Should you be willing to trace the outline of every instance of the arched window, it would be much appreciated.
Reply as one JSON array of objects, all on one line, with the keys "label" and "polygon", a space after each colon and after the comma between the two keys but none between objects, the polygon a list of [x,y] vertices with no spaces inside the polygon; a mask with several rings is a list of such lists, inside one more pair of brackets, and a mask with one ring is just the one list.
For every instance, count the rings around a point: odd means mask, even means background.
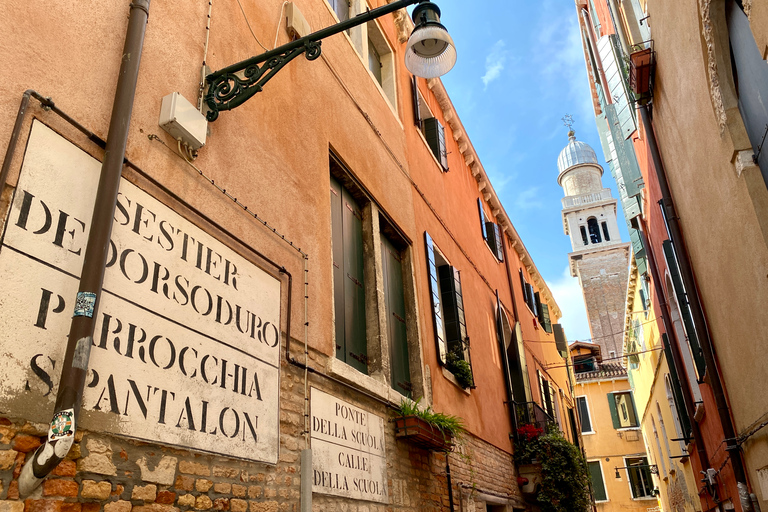
[{"label": "arched window", "polygon": [[726,0],[726,13],[731,53],[731,60],[734,83],[738,99],[738,105],[751,144],[764,179],[768,184],[768,147],[759,148],[764,144],[768,130],[768,105],[764,102],[768,95],[768,64],[762,57],[757,45],[748,19],[739,0]]},{"label": "arched window", "polygon": [[602,241],[600,230],[597,220],[594,216],[588,219],[587,225],[590,237],[590,242],[594,244],[601,243]]},{"label": "arched window", "polygon": [[582,239],[585,246],[588,245],[588,239],[586,230],[584,226],[582,226],[580,227]]}]

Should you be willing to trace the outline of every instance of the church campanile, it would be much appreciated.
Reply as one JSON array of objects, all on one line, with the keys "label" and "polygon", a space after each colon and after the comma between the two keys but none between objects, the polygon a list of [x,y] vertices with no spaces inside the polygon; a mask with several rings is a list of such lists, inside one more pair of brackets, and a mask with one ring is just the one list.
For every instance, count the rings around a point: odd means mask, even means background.
[{"label": "church campanile", "polygon": [[562,186],[565,194],[562,212],[565,234],[571,237],[572,251],[569,255],[569,265],[572,276],[579,278],[586,306],[593,343],[600,345],[603,359],[622,356],[622,350],[629,261],[631,245],[621,241],[617,221],[617,200],[612,198],[610,189],[604,188],[601,181],[603,170],[599,164],[594,150],[587,144],[576,140],[573,130],[569,131],[569,142],[558,157],[558,184]]}]

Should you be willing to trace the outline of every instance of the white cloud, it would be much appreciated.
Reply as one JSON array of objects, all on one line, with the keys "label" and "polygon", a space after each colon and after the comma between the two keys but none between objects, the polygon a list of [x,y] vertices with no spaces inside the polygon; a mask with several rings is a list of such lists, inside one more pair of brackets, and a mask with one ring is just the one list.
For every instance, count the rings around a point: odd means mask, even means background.
[{"label": "white cloud", "polygon": [[486,72],[482,79],[484,85],[484,89],[487,89],[488,84],[498,78],[503,70],[507,57],[507,52],[505,48],[505,43],[503,40],[499,40],[494,44],[486,58],[485,68]]},{"label": "white cloud", "polygon": [[562,324],[569,342],[591,339],[587,314],[582,291],[578,278],[571,277],[569,268],[567,266],[561,276],[553,280],[547,280],[547,284],[554,296],[555,300],[560,308],[563,316],[559,322]]},{"label": "white cloud", "polygon": [[540,187],[536,186],[527,189],[520,193],[516,198],[515,205],[517,209],[522,210],[540,209],[544,206],[540,199],[541,194],[539,192]]}]

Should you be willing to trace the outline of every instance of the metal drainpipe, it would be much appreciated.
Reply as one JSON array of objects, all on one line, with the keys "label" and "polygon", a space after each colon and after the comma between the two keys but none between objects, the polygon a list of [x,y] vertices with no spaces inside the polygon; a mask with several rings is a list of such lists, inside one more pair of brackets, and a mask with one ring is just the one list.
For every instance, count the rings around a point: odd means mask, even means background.
[{"label": "metal drainpipe", "polygon": [[[669,232],[679,259],[678,263],[691,308],[691,312],[697,332],[700,336],[701,347],[707,369],[706,374],[713,391],[720,421],[726,440],[734,440],[736,436],[723,386],[714,353],[714,349],[698,293],[688,253],[682,235],[676,210],[672,198],[664,167],[648,110],[647,105],[640,105],[639,108],[647,137],[652,158],[662,195],[662,199],[669,222]],[[727,446],[735,478],[740,489],[746,488],[746,476],[738,445]],[[749,500],[740,499],[744,511],[752,510]]]},{"label": "metal drainpipe", "polygon": [[101,293],[113,218],[126,148],[144,38],[149,12],[150,0],[134,0],[130,5],[129,20],[108,135],[87,246],[85,251],[80,283],[53,415],[47,440],[27,461],[19,477],[19,494],[27,497],[66,456],[74,442],[95,324],[93,316]]},{"label": "metal drainpipe", "polygon": [[[669,337],[670,351],[674,360],[668,363],[673,365],[679,376],[687,375],[684,364],[680,347],[670,314],[666,306],[667,302],[665,290],[656,262],[655,255],[649,242],[642,222],[637,225],[648,258],[648,262],[655,287],[662,315],[662,319],[665,330]],[[710,467],[708,455],[698,424],[694,418],[695,414],[695,401],[687,380],[685,384],[681,383],[685,408],[689,417],[698,455],[704,470]]]}]

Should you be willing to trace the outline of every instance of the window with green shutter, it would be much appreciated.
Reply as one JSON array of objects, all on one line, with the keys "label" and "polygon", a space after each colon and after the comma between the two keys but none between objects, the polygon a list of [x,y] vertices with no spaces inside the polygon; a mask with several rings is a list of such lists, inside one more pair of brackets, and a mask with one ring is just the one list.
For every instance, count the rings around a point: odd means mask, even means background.
[{"label": "window with green shutter", "polygon": [[638,427],[638,420],[631,391],[608,393],[608,397],[609,407],[613,424],[615,429],[632,428]]},{"label": "window with green shutter", "polygon": [[577,410],[579,417],[581,425],[581,433],[593,433],[593,431],[589,409],[586,396],[580,396],[576,398],[576,402]]},{"label": "window with green shutter", "polygon": [[698,374],[698,380],[702,382],[706,369],[706,365],[702,351],[699,343],[688,300],[686,291],[679,270],[673,244],[669,239],[662,243],[666,259],[668,268],[675,292],[678,307],[684,324],[686,335]]},{"label": "window with green shutter", "polygon": [[435,157],[441,165],[444,171],[448,171],[447,150],[445,135],[445,130],[441,123],[435,117],[423,119],[423,133],[426,140]]},{"label": "window with green shutter", "polygon": [[427,247],[428,269],[438,356],[439,362],[455,375],[458,370],[466,370],[466,379],[462,380],[457,376],[458,382],[466,382],[468,387],[474,387],[471,371],[471,356],[469,339],[467,335],[463,296],[459,270],[450,265],[435,246],[430,236],[425,233]]},{"label": "window with green shutter", "polygon": [[425,232],[426,249],[427,257],[427,265],[432,312],[433,323],[434,327],[438,361],[444,366],[447,361],[447,348],[442,317],[442,303],[438,278],[437,263],[437,254],[434,247],[434,243],[428,233]]},{"label": "window with green shutter", "polygon": [[670,385],[673,395],[674,403],[678,417],[678,420],[682,430],[683,436],[688,439],[691,437],[692,429],[690,420],[684,400],[684,396],[682,392],[682,386],[672,356],[669,339],[667,334],[663,332],[662,337],[665,357],[667,361],[669,369]]},{"label": "window with green shutter", "polygon": [[387,316],[386,322],[389,345],[391,380],[391,387],[405,396],[410,396],[413,388],[411,383],[407,337],[406,316],[403,283],[402,254],[385,236],[381,234],[381,250],[385,300]]},{"label": "window with green shutter", "polygon": [[594,493],[594,498],[596,502],[603,502],[608,500],[600,461],[588,461],[588,466],[592,484],[592,488]]},{"label": "window with green shutter", "polygon": [[331,177],[331,208],[334,297],[336,357],[364,373],[368,373],[365,304],[365,293],[363,271],[363,251],[362,214],[358,204],[348,191],[335,179]]}]

